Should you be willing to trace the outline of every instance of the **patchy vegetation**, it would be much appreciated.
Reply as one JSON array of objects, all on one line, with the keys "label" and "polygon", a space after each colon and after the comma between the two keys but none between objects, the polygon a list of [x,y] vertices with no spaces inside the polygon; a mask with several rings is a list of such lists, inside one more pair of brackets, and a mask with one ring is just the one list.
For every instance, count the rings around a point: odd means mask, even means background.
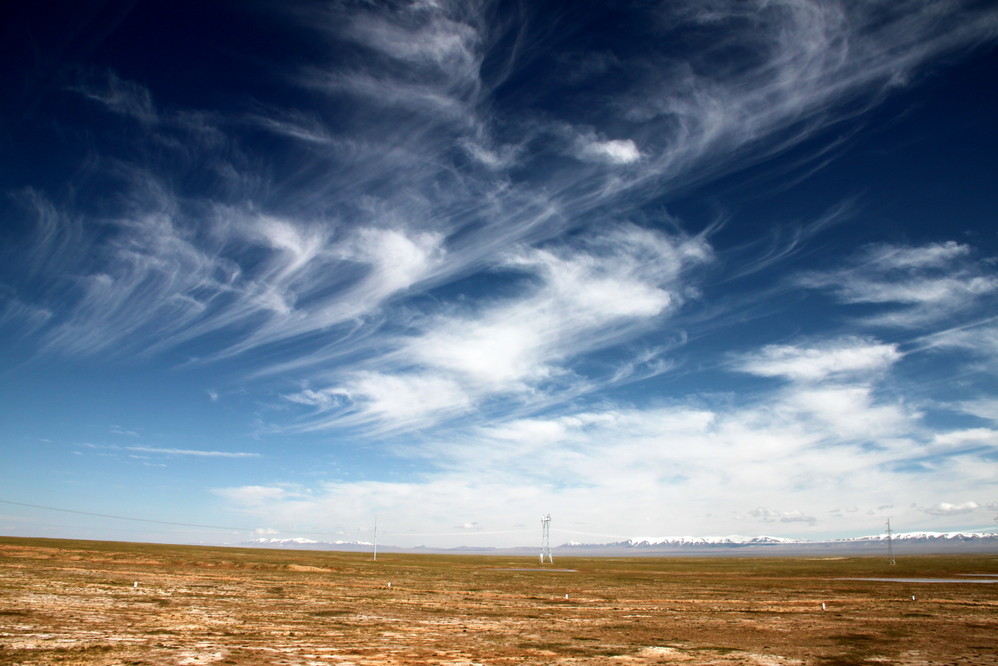
[{"label": "patchy vegetation", "polygon": [[998,574],[997,555],[917,557],[899,559],[893,568],[882,558],[667,558],[565,558],[547,571],[532,558],[416,555],[385,555],[373,562],[368,554],[244,549],[7,538],[0,538],[0,664],[604,664],[833,665],[998,664],[998,584],[910,583],[854,580],[861,577],[958,578],[967,574]]}]

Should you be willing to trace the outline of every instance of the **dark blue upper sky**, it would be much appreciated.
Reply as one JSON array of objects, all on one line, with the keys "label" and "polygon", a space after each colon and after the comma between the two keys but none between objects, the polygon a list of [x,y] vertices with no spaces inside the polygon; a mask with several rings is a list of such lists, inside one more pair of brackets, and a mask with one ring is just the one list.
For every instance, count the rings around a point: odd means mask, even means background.
[{"label": "dark blue upper sky", "polygon": [[998,509],[996,195],[998,12],[990,3],[966,2],[438,2],[15,2],[3,10],[0,113],[0,458],[4,491],[0,528],[4,533],[234,542],[257,533],[366,539],[376,513],[394,543],[473,544],[531,543],[538,514],[551,512],[564,540],[691,533],[835,536],[875,532],[889,516],[904,529],[983,529]]}]

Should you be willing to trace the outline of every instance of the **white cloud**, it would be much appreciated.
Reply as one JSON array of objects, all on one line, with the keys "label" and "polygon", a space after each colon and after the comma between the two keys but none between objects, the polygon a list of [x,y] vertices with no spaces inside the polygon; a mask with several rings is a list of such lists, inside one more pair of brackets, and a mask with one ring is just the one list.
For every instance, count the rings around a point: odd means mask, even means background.
[{"label": "white cloud", "polygon": [[948,306],[953,303],[960,303],[998,290],[998,279],[980,276],[958,278],[940,277],[935,278],[913,279],[898,283],[879,281],[854,282],[843,286],[839,291],[839,295],[847,303],[889,303],[935,305]]},{"label": "white cloud", "polygon": [[[265,108],[247,115],[250,121],[314,146],[287,185],[275,186],[266,170],[253,171],[251,161],[226,163],[217,151],[240,153],[234,129],[203,111],[176,111],[168,131],[154,122],[150,141],[183,145],[188,162],[216,164],[246,201],[263,202],[246,210],[228,208],[217,201],[185,201],[148,175],[121,164],[121,171],[140,173],[124,183],[129,209],[117,222],[122,237],[89,248],[111,259],[78,274],[79,299],[46,328],[47,348],[72,353],[152,353],[218,335],[202,358],[218,358],[306,336],[319,339],[334,326],[378,313],[389,298],[428,282],[467,274],[526,240],[532,243],[557,234],[561,224],[584,224],[609,195],[622,195],[625,212],[674,185],[738,166],[739,148],[751,144],[762,152],[782,150],[839,118],[838,103],[896,82],[944,50],[980,39],[989,29],[991,13],[966,11],[958,25],[940,25],[939,7],[839,7],[812,3],[716,5],[707,13],[679,5],[657,8],[649,14],[649,29],[663,32],[693,25],[753,54],[741,68],[696,75],[699,54],[684,63],[665,53],[637,63],[626,62],[625,54],[600,53],[599,60],[630,71],[626,90],[610,99],[589,96],[592,113],[579,120],[549,119],[528,95],[513,115],[489,105],[491,94],[535,47],[527,30],[511,49],[479,11],[461,6],[423,3],[372,11],[336,8],[294,9],[310,28],[367,49],[381,57],[321,62],[296,73],[296,81],[319,85],[330,95],[356,94],[377,105],[414,110],[417,117],[362,108],[342,126],[322,114],[322,104],[309,109]],[[110,72],[78,87],[80,92],[133,117],[156,116],[149,91]],[[546,156],[532,139],[555,133],[594,163],[560,168],[542,179],[512,184],[492,171],[514,167],[529,169]],[[893,257],[894,267],[929,267],[967,255],[962,245],[944,244]],[[994,281],[980,275],[938,293],[990,295]],[[328,361],[324,352],[279,360],[265,371]],[[370,199],[398,217],[387,222],[355,213]],[[489,171],[466,170],[452,161],[456,145]],[[215,143],[177,141],[178,129],[192,136],[210,129]],[[485,56],[504,43],[489,79],[481,74]],[[642,164],[628,177],[593,165]],[[59,219],[47,237],[68,236],[72,220]],[[602,283],[608,298],[635,281],[615,283]],[[241,259],[266,248],[260,268]],[[330,191],[349,203],[329,210]],[[621,132],[615,117],[626,117],[634,134]],[[907,298],[924,298],[925,291],[912,288]],[[335,160],[323,162],[324,149],[335,152]],[[442,252],[456,238],[457,252]],[[205,209],[214,210],[216,219],[205,220]],[[253,229],[248,238],[235,230]]]},{"label": "white cloud", "polygon": [[315,407],[321,410],[327,410],[333,407],[343,404],[343,398],[346,397],[342,391],[334,389],[326,389],[318,391],[310,389],[305,389],[296,393],[282,395],[285,399],[298,404]]},{"label": "white cloud", "polygon": [[[529,395],[536,400],[546,382],[562,382],[560,390],[574,390],[589,380],[573,376],[567,365],[592,351],[618,345],[630,339],[681,304],[692,291],[683,279],[687,270],[709,260],[710,250],[700,239],[668,236],[635,227],[621,227],[582,240],[574,247],[526,248],[507,254],[500,264],[531,279],[521,293],[497,300],[471,312],[447,313],[415,320],[409,325],[417,332],[399,340],[396,350],[381,357],[384,369],[348,374],[339,384],[316,392],[300,392],[289,398],[296,403],[328,408],[339,396],[348,395],[365,419],[382,418],[387,422],[412,423],[422,414],[430,421],[459,412],[496,395]],[[321,420],[322,427],[331,427],[348,413]]]},{"label": "white cloud", "polygon": [[952,406],[963,412],[991,422],[998,422],[998,397],[984,397],[976,399],[960,402]]},{"label": "white cloud", "polygon": [[318,226],[307,227],[267,215],[263,215],[249,219],[248,231],[263,246],[275,252],[270,265],[263,273],[268,283],[282,283],[301,271],[318,258],[325,249],[328,241],[328,231]]},{"label": "white cloud", "polygon": [[897,327],[914,327],[972,313],[984,298],[998,291],[998,279],[985,263],[972,260],[970,247],[949,242],[915,247],[884,245],[870,247],[857,255],[847,267],[835,271],[811,273],[800,280],[805,287],[830,290],[844,303],[893,305],[893,309],[884,310],[863,320],[868,324]]},{"label": "white cloud", "polygon": [[343,258],[362,262],[371,265],[373,274],[369,289],[377,296],[384,298],[394,293],[407,289],[431,274],[444,261],[443,239],[440,234],[424,232],[415,234],[395,229],[364,228],[360,230],[349,245],[342,249]]},{"label": "white cloud", "polygon": [[241,507],[253,508],[276,501],[288,499],[290,494],[282,487],[252,485],[239,487],[215,489],[213,492]]},{"label": "white cloud", "polygon": [[[135,216],[114,221],[118,233],[108,249],[106,263],[98,270],[77,279],[80,298],[44,332],[43,340],[49,349],[82,354],[117,352],[137,346],[150,355],[210,335],[218,336],[214,359],[243,353],[255,348],[308,335],[377,311],[387,300],[434,274],[443,261],[442,237],[436,233],[362,226],[336,237],[332,227],[219,207],[206,232],[197,230],[179,208],[179,202],[153,181],[145,183],[150,196]],[[155,330],[155,339],[142,341]]]},{"label": "white cloud", "polygon": [[812,524],[817,523],[817,518],[805,515],[796,510],[782,512],[766,507],[758,507],[748,512],[748,515],[762,522],[774,522],[791,523],[800,522]]},{"label": "white cloud", "polygon": [[[968,325],[955,327],[926,335],[921,341],[926,347],[941,350],[955,350],[966,354],[975,360],[980,359],[983,363],[985,373],[991,373],[998,370],[998,329],[993,316],[982,322],[973,322]],[[988,400],[983,397],[979,400]]]},{"label": "white cloud", "polygon": [[414,419],[432,416],[441,411],[450,412],[466,408],[470,402],[468,396],[457,382],[438,376],[414,374],[403,374],[387,375],[376,373],[359,373],[346,381],[339,391],[356,405],[365,419],[386,420],[393,424],[404,423]]},{"label": "white cloud", "polygon": [[261,127],[279,135],[322,147],[332,147],[338,144],[337,139],[321,122],[318,118],[306,116],[299,112],[287,112],[283,113],[277,113],[273,116],[264,116],[258,115],[252,118]]},{"label": "white cloud", "polygon": [[[82,355],[111,351],[118,352],[148,347],[153,343],[149,338],[168,339],[199,319],[205,311],[206,301],[226,288],[217,279],[225,270],[226,262],[198,245],[193,233],[178,227],[175,217],[174,201],[155,184],[150,182],[144,185],[150,201],[135,216],[121,219],[113,239],[103,251],[109,258],[106,263],[76,278],[77,299],[69,304],[42,337],[44,348]],[[199,298],[192,294],[206,294]]]},{"label": "white cloud", "polygon": [[671,239],[632,227],[595,239],[594,246],[583,251],[526,250],[510,255],[505,265],[533,274],[541,281],[537,288],[522,298],[488,308],[473,316],[446,317],[435,320],[423,335],[408,343],[407,355],[423,365],[463,375],[475,385],[493,385],[501,390],[553,376],[558,362],[629,337],[629,327],[661,315],[682,302],[686,287],[680,281],[680,273],[688,266],[704,261],[710,252],[695,240]]},{"label": "white cloud", "polygon": [[359,14],[352,22],[345,34],[364,46],[378,51],[393,58],[415,65],[432,66],[445,72],[449,76],[462,75],[468,78],[476,78],[480,55],[480,38],[477,31],[473,26],[448,18],[444,12],[424,6],[421,18],[403,25],[371,13]]},{"label": "white cloud", "polygon": [[829,433],[834,433],[837,438],[853,439],[858,438],[874,441],[902,434],[912,420],[920,414],[900,404],[880,404],[874,397],[871,387],[860,386],[838,386],[801,390],[792,390],[785,398],[785,406],[804,417],[816,420],[823,424]]},{"label": "white cloud", "polygon": [[860,259],[863,264],[879,271],[904,271],[913,269],[936,268],[944,268],[951,265],[957,258],[966,257],[970,254],[969,246],[952,241],[947,241],[940,243],[932,243],[919,247],[913,247],[885,244],[868,247]]},{"label": "white cloud", "polygon": [[[490,537],[489,543],[521,544],[535,529],[530,522],[543,511],[555,515],[555,528],[586,530],[586,525],[614,525],[616,534],[749,534],[760,520],[791,536],[846,530],[876,532],[879,518],[865,523],[856,515],[891,516],[896,525],[923,524],[925,515],[941,520],[972,508],[968,505],[945,505],[953,486],[983,489],[993,482],[993,432],[987,429],[928,432],[919,413],[899,402],[877,397],[869,387],[840,385],[819,388],[785,387],[736,405],[723,400],[714,407],[683,405],[639,408],[605,408],[497,422],[490,426],[433,437],[417,446],[399,448],[399,452],[430,465],[424,472],[403,482],[335,482],[317,487],[307,503],[277,501],[254,515],[271,525],[296,513],[309,516],[325,529],[347,529],[374,512],[391,514],[394,526],[385,528],[394,543],[469,543],[452,534],[455,522],[480,525],[482,533],[509,531],[511,535]],[[920,470],[926,460],[942,471],[926,477]],[[841,511],[841,497],[849,497],[853,508]]]},{"label": "white cloud", "polygon": [[109,70],[99,73],[93,73],[72,86],[69,89],[105,106],[111,112],[130,117],[142,123],[155,123],[160,119],[153,102],[151,94],[148,89],[134,82],[122,79],[115,73]]},{"label": "white cloud", "polygon": [[186,449],[156,447],[150,446],[129,446],[123,447],[125,450],[163,455],[176,456],[210,457],[217,458],[255,458],[261,455],[257,453]]},{"label": "white cloud", "polygon": [[934,438],[935,443],[948,446],[955,446],[971,444],[998,447],[998,430],[986,428],[973,428],[975,429],[960,430],[937,434]]},{"label": "white cloud", "polygon": [[490,147],[470,138],[463,138],[457,143],[476,161],[492,169],[504,169],[514,165],[522,150],[520,146],[510,146]]},{"label": "white cloud", "polygon": [[602,141],[590,137],[577,140],[576,153],[579,158],[587,161],[600,162],[617,165],[630,164],[636,162],[641,159],[641,154],[635,143],[629,139],[619,139]]},{"label": "white cloud", "polygon": [[924,508],[925,513],[937,516],[946,516],[964,514],[972,512],[981,507],[975,502],[969,501],[958,504],[952,504],[947,502],[943,502],[933,506]]},{"label": "white cloud", "polygon": [[40,328],[53,318],[54,313],[50,310],[24,302],[11,293],[0,285],[0,324],[11,326],[15,330],[21,330],[28,334]]},{"label": "white cloud", "polygon": [[839,379],[879,373],[889,368],[903,358],[896,345],[879,343],[870,339],[850,337],[830,340],[810,345],[770,345],[762,348],[759,352],[741,357],[736,367],[744,372],[767,377],[784,377],[794,381],[811,382],[834,378]]}]

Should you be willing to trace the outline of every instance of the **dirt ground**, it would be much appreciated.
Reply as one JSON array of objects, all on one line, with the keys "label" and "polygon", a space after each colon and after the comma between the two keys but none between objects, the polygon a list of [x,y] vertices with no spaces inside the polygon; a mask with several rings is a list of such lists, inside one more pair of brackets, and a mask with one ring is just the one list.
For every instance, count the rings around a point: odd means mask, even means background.
[{"label": "dirt ground", "polygon": [[[0,664],[698,664],[779,666],[795,664],[851,665],[998,664],[998,584],[982,582],[998,578],[998,555],[898,557],[895,567],[882,558],[567,558],[543,567],[531,558],[378,554],[288,551],[0,538]],[[874,577],[943,578],[978,583],[847,580]]]}]

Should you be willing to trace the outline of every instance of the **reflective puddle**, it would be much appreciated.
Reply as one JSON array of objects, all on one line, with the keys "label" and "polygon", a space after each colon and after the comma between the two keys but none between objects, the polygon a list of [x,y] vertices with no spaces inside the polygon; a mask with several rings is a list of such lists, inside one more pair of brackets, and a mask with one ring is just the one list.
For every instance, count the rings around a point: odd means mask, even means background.
[{"label": "reflective puddle", "polygon": [[[866,577],[851,577],[849,578],[837,578],[833,580],[871,581],[911,583],[965,583],[988,584],[998,583],[998,578],[888,578]],[[968,576],[987,576],[987,574],[968,574]]]}]

